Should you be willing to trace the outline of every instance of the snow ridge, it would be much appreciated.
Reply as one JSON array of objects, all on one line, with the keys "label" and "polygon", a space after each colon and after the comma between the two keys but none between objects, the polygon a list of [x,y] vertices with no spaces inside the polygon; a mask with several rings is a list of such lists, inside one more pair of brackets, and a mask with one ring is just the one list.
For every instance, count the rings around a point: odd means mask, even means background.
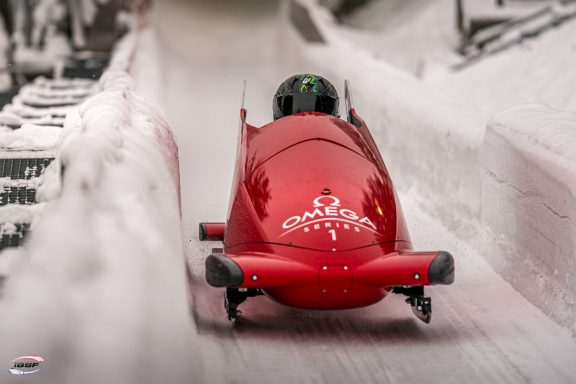
[{"label": "snow ridge", "polygon": [[[135,91],[123,61],[117,61],[103,76],[99,85],[101,91],[68,114],[64,126],[62,144],[53,163],[47,169],[37,195],[39,201],[45,202],[42,218],[35,227],[21,257],[26,259],[11,276],[0,304],[0,336],[4,340],[0,358],[9,361],[21,351],[34,351],[51,359],[50,365],[36,378],[42,382],[82,382],[86,383],[123,382],[157,383],[166,379],[166,372],[157,368],[170,365],[174,374],[183,377],[194,367],[177,356],[191,356],[190,334],[174,334],[175,330],[194,329],[189,325],[180,221],[178,160],[177,148],[169,128],[160,112]],[[31,331],[20,337],[12,337],[14,327],[23,327]],[[122,51],[125,58],[134,53]]]}]

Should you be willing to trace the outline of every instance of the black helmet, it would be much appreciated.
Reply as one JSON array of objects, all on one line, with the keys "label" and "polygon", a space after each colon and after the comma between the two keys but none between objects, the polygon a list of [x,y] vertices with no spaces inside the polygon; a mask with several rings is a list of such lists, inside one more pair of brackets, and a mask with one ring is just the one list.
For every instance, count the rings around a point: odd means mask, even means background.
[{"label": "black helmet", "polygon": [[273,112],[275,120],[298,112],[321,112],[338,117],[338,108],[339,98],[335,88],[329,81],[319,76],[312,74],[300,74],[291,77],[284,81],[279,87],[274,97],[273,104]]}]

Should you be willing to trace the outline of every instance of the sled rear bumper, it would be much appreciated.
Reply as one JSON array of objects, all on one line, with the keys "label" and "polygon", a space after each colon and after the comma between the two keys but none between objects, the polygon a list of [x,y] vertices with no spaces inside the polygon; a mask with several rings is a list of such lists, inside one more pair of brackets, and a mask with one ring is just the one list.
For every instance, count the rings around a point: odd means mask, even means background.
[{"label": "sled rear bumper", "polygon": [[224,237],[225,229],[225,223],[199,223],[199,237],[200,241],[223,241]]},{"label": "sled rear bumper", "polygon": [[[258,256],[254,255],[231,256],[221,255],[209,255],[206,261],[206,279],[209,284],[215,287],[270,288],[276,287],[319,284],[322,269],[326,270],[329,266],[320,266],[316,267],[298,262],[269,255]],[[454,259],[447,251],[438,252],[398,252],[375,259],[354,268],[345,265],[331,266],[329,267],[340,267],[350,273],[341,276],[358,285],[384,287],[432,285],[441,284],[445,285],[452,284],[454,280]]]}]

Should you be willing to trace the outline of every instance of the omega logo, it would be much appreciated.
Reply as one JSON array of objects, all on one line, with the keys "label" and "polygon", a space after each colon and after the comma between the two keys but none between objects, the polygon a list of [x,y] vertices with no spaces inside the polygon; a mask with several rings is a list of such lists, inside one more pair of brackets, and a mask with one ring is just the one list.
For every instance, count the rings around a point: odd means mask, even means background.
[{"label": "omega logo", "polygon": [[[371,231],[376,232],[376,226],[372,223],[368,217],[362,217],[352,210],[343,208],[340,199],[334,196],[328,196],[324,195],[316,198],[312,202],[313,210],[309,211],[305,211],[302,215],[296,215],[286,219],[282,225],[282,229],[288,230],[279,236],[283,236],[295,229],[312,224],[322,222],[326,222],[325,228],[332,227],[330,222],[336,222],[335,226],[339,228],[339,222],[344,222],[343,227],[350,230],[350,225],[353,225],[356,232],[360,232],[360,227]],[[317,224],[313,229],[318,229],[321,227]],[[309,232],[309,228],[304,228],[305,232]],[[334,234],[333,239],[336,239]]]}]

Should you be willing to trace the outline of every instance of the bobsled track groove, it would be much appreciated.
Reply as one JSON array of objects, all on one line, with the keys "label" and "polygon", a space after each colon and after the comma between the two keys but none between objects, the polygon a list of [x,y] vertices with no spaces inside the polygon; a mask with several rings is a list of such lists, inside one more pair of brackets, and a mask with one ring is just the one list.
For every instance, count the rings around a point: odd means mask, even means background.
[{"label": "bobsled track groove", "polygon": [[[292,73],[306,68],[284,68],[273,47],[283,47],[276,31],[285,25],[278,17],[279,1],[244,0],[236,2],[168,0],[156,3],[152,20],[156,30],[163,83],[161,104],[165,108],[179,143],[182,190],[182,207],[192,313],[197,332],[194,342],[201,369],[195,373],[194,382],[237,383],[333,382],[378,383],[442,382],[447,383],[572,383],[576,381],[576,344],[569,331],[559,326],[517,292],[487,265],[482,255],[418,208],[427,201],[412,190],[399,191],[415,249],[449,249],[456,259],[456,282],[453,286],[429,288],[434,307],[431,325],[427,326],[415,320],[401,297],[395,296],[368,308],[345,311],[305,311],[287,308],[261,297],[250,299],[240,307],[244,314],[234,325],[227,321],[223,307],[223,291],[208,286],[204,279],[204,260],[220,243],[198,242],[198,222],[224,221],[226,214],[235,156],[241,86],[243,78],[248,81],[246,104],[249,123],[259,126],[271,119],[271,94],[279,82]],[[363,116],[363,105],[357,105],[358,113]],[[141,50],[150,48],[144,43]]]}]

